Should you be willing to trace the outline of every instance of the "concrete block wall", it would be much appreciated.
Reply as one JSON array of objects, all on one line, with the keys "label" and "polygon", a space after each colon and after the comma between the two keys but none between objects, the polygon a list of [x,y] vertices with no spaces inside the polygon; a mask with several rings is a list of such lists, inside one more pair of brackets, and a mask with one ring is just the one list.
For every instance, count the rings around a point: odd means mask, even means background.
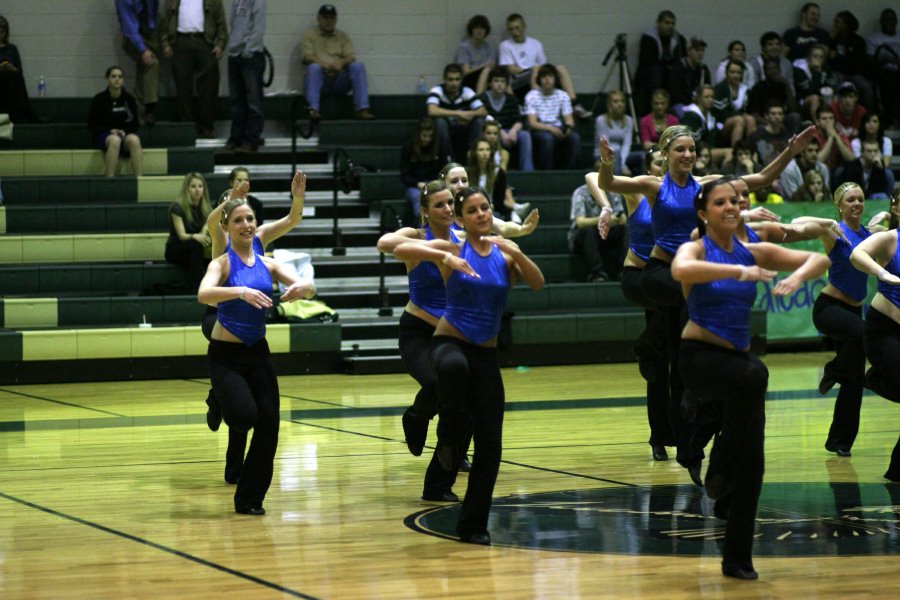
[{"label": "concrete block wall", "polygon": [[[677,17],[677,27],[685,36],[701,35],[708,43],[706,63],[714,66],[725,54],[728,42],[741,38],[752,55],[758,51],[758,36],[768,29],[782,32],[796,23],[802,1],[756,0],[729,3],[716,0],[682,0],[676,3],[645,0],[565,0],[558,2],[523,0],[514,3],[489,0],[344,0],[335,2],[338,12],[338,27],[352,34],[358,57],[367,65],[371,94],[413,93],[420,74],[425,76],[429,87],[439,82],[443,66],[452,60],[459,40],[465,35],[465,23],[473,14],[486,14],[492,24],[491,40],[498,44],[504,31],[505,16],[514,11],[525,15],[529,34],[541,40],[551,62],[568,66],[579,92],[591,93],[600,90],[610,68],[600,66],[617,33],[627,33],[630,68],[636,68],[640,33],[652,26],[660,9],[672,9]],[[133,86],[134,66],[122,50],[113,0],[3,0],[0,11],[11,23],[10,41],[19,47],[30,92],[36,96],[39,76],[45,75],[48,96],[91,96],[105,87],[104,70],[113,63],[125,68],[127,85]],[[320,0],[268,0],[266,45],[275,57],[275,81],[268,91],[303,90],[299,43],[303,30],[313,25]],[[821,26],[828,29],[836,12],[847,9],[858,17],[862,37],[877,29],[879,11],[892,4],[886,0],[823,0]],[[224,59],[221,65],[221,95],[227,95],[227,73]],[[171,94],[172,86],[168,73],[161,84],[163,95]],[[605,90],[618,85],[614,74]],[[228,14],[231,0],[223,0]]]}]

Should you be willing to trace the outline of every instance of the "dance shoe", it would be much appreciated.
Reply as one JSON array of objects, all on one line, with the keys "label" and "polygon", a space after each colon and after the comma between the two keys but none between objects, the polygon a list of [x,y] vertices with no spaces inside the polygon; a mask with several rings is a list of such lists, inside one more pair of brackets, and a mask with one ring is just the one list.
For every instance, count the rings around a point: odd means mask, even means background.
[{"label": "dance shoe", "polygon": [[825,395],[837,384],[837,380],[834,379],[827,374],[824,374],[818,385],[818,391],[821,395]]},{"label": "dance shoe", "polygon": [[844,457],[851,457],[851,450],[848,448],[840,446],[834,443],[826,442],[825,447],[827,451],[835,453],[839,456]]},{"label": "dance shoe", "polygon": [[214,390],[210,389],[206,402],[208,409],[206,416],[207,425],[210,430],[214,432],[218,430],[222,421],[222,415],[213,391]]},{"label": "dance shoe", "polygon": [[461,458],[459,462],[458,469],[460,472],[471,473],[472,466],[468,456],[466,455]]},{"label": "dance shoe", "polygon": [[665,446],[659,445],[651,445],[653,459],[656,461],[667,461],[669,457]]},{"label": "dance shoe", "polygon": [[240,507],[236,507],[235,510],[236,513],[254,516],[261,516],[266,514],[265,509],[261,506]]},{"label": "dance shoe", "polygon": [[686,467],[692,481],[695,485],[702,488],[703,486],[703,481],[701,475],[701,462],[693,465]]},{"label": "dance shoe", "polygon": [[759,576],[752,566],[743,566],[733,563],[728,563],[724,561],[722,563],[722,572],[725,576],[743,580],[757,580]]},{"label": "dance shoe", "polygon": [[440,492],[442,493],[432,494],[423,494],[422,500],[433,502],[447,502],[454,503],[460,501],[459,497],[451,491]]},{"label": "dance shoe", "polygon": [[413,456],[420,456],[423,451],[427,436],[429,421],[417,416],[414,412],[412,407],[408,407],[402,417],[402,423],[406,444],[409,451]]},{"label": "dance shoe", "polygon": [[491,539],[489,533],[475,533],[471,534],[460,534],[460,541],[465,543],[481,545],[491,545]]}]

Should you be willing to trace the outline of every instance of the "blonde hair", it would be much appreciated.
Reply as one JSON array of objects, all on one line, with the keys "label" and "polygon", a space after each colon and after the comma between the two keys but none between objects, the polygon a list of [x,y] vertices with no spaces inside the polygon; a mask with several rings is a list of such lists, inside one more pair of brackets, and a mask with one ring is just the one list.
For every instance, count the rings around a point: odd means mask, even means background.
[{"label": "blonde hair", "polygon": [[220,222],[223,224],[227,224],[229,217],[233,210],[239,206],[247,206],[253,214],[252,208],[245,198],[229,198],[224,205]]},{"label": "blonde hair", "polygon": [[666,128],[660,136],[659,145],[661,151],[664,159],[664,169],[667,173],[669,169],[668,158],[667,156],[669,148],[674,140],[681,137],[689,137],[693,140],[693,135],[690,129],[683,125],[673,125]]},{"label": "blonde hair", "polygon": [[190,182],[195,179],[202,181],[204,188],[204,192],[199,204],[203,222],[212,210],[209,194],[209,189],[206,181],[203,175],[197,172],[191,172],[185,175],[177,201],[181,208],[184,214],[184,219],[188,225],[194,225],[193,208],[191,203],[190,188]]},{"label": "blonde hair", "polygon": [[855,188],[862,190],[861,186],[854,182],[845,182],[839,186],[835,191],[833,197],[833,201],[836,208],[844,198],[849,191]]}]

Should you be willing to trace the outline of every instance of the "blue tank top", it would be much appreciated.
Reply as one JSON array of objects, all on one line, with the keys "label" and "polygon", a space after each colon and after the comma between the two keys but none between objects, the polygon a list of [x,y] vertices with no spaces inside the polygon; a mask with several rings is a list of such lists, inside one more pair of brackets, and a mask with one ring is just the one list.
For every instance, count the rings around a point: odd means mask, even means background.
[{"label": "blue tank top", "polygon": [[684,243],[690,241],[690,234],[697,224],[697,217],[694,207],[694,199],[702,187],[693,176],[689,176],[688,184],[684,187],[678,186],[667,172],[663,179],[659,193],[652,209],[652,222],[656,245],[672,255],[676,253],[679,246]]},{"label": "blue tank top", "polygon": [[[897,307],[900,307],[900,286],[886,283],[879,281],[877,287],[878,291]],[[888,272],[896,276],[900,276],[900,244],[899,242],[893,256],[889,262],[884,267]],[[898,237],[897,229],[893,232],[895,237]]]},{"label": "blue tank top", "polygon": [[[255,236],[252,242],[252,246],[255,254],[264,255],[265,251],[260,238]],[[226,250],[231,250],[231,241],[229,237],[226,246]]]},{"label": "blue tank top", "polygon": [[470,341],[475,344],[482,344],[494,338],[499,331],[509,289],[509,273],[507,264],[502,252],[496,245],[492,245],[490,254],[482,258],[467,242],[462,245],[460,254],[481,277],[475,278],[455,270],[451,274],[446,283],[446,293],[447,303],[444,318],[455,327]]},{"label": "blue tank top", "polygon": [[[744,282],[733,279],[723,279],[705,283],[693,285],[687,300],[690,319],[698,325],[729,342],[738,350],[746,350],[750,344],[750,313],[757,294],[757,283],[748,281]],[[727,252],[709,238],[703,237],[707,262],[752,266],[756,264],[753,255],[735,236],[733,252]]]},{"label": "blue tank top", "polygon": [[[266,309],[257,308],[240,299],[236,299],[223,302],[218,304],[218,319],[222,326],[242,341],[246,346],[251,346],[264,337],[266,332],[265,322],[266,314]],[[272,277],[261,256],[257,253],[253,267],[247,266],[229,244],[228,251],[230,270],[229,276],[223,285],[227,287],[246,287],[258,290],[268,295],[272,293]],[[254,243],[254,254],[258,246]]]},{"label": "blue tank top", "polygon": [[[439,267],[430,261],[420,261],[416,267],[407,273],[409,282],[409,295],[412,302],[429,314],[439,319],[444,315],[446,304],[446,294],[443,280]],[[425,226],[425,240],[431,240],[435,239],[430,226]],[[458,243],[458,239],[451,228],[449,237],[453,243]]]},{"label": "blue tank top", "polygon": [[836,240],[832,249],[828,255],[832,262],[828,275],[829,283],[854,300],[861,302],[866,298],[868,292],[867,283],[868,275],[852,266],[849,259],[852,250],[863,240],[872,235],[863,225],[858,232],[854,231],[842,221],[838,222],[850,242],[850,246],[840,239]]},{"label": "blue tank top", "polygon": [[651,210],[647,199],[643,198],[635,209],[629,216],[627,221],[629,234],[629,242],[631,251],[643,261],[648,261],[655,242],[651,220]]},{"label": "blue tank top", "polygon": [[754,229],[749,226],[745,224],[746,232],[748,240],[748,243],[760,243],[761,239]]}]

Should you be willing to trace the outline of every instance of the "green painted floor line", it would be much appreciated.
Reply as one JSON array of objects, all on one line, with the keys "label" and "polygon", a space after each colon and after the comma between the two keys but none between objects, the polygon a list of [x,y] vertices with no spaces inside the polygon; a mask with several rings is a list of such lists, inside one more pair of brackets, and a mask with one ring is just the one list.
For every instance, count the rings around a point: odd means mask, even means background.
[{"label": "green painted floor line", "polygon": [[[205,415],[198,406],[197,414],[98,417],[67,419],[48,419],[28,421],[21,420],[0,422],[0,433],[33,431],[67,430],[205,424]],[[572,399],[568,400],[550,400],[506,402],[506,412],[562,410],[578,410],[600,408],[614,408],[643,406],[647,400],[642,396],[628,397]],[[388,406],[384,407],[358,408],[353,407],[287,410],[281,410],[282,420],[287,421],[377,417],[396,417],[402,415],[407,406]],[[815,390],[796,390],[792,391],[774,391],[767,394],[767,401],[818,399],[832,398],[837,394],[833,391],[823,397]],[[879,398],[874,394],[867,391],[865,396]]]}]

